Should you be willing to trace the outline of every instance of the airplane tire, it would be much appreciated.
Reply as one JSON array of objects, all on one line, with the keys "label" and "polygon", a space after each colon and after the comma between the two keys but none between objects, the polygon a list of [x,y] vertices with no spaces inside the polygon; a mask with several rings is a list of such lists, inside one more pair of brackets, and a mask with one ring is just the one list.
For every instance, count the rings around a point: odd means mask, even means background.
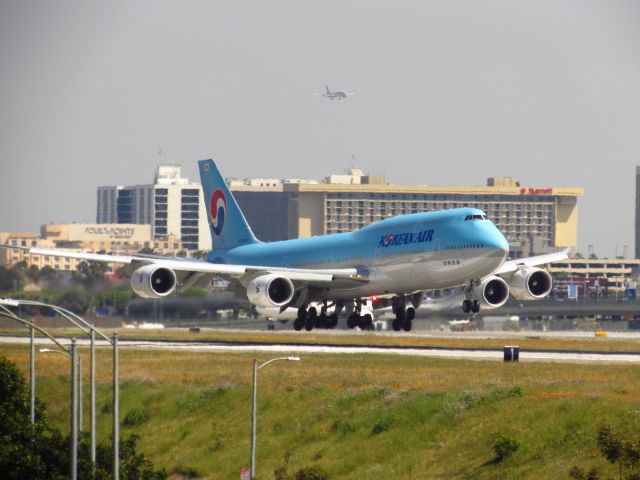
[{"label": "airplane tire", "polygon": [[307,313],[305,309],[302,307],[298,309],[297,315],[297,319],[301,320],[304,325],[304,323],[307,317]]},{"label": "airplane tire", "polygon": [[473,313],[478,313],[480,310],[480,305],[478,301],[477,300],[473,302],[472,307],[471,309]]},{"label": "airplane tire", "polygon": [[403,322],[397,318],[395,318],[392,322],[392,327],[394,331],[400,331],[402,328]]},{"label": "airplane tire", "polygon": [[408,307],[406,311],[406,320],[410,321],[414,319],[415,317],[415,308],[411,307]]},{"label": "airplane tire", "polygon": [[472,306],[472,302],[469,300],[464,300],[462,304],[462,309],[464,313],[470,313]]},{"label": "airplane tire", "polygon": [[303,327],[304,329],[305,323],[305,321],[299,318],[297,318],[294,322],[293,326],[296,331],[301,331]]},{"label": "airplane tire", "polygon": [[412,321],[408,319],[404,322],[402,329],[407,332],[411,331],[412,327]]},{"label": "airplane tire", "polygon": [[352,329],[356,327],[357,321],[358,316],[354,313],[350,314],[347,320],[347,325],[349,329]]},{"label": "airplane tire", "polygon": [[331,329],[335,328],[337,326],[338,322],[338,315],[334,313],[329,316],[328,328]]},{"label": "airplane tire", "polygon": [[311,331],[314,327],[316,323],[317,317],[317,311],[315,307],[312,307],[308,309],[307,313],[307,317],[305,323],[305,328],[307,331]]},{"label": "airplane tire", "polygon": [[321,314],[315,318],[314,325],[315,328],[326,328],[326,316],[327,315]]},{"label": "airplane tire", "polygon": [[361,324],[361,328],[364,330],[369,330],[373,329],[373,319],[371,315],[372,314],[366,314],[362,317]]}]

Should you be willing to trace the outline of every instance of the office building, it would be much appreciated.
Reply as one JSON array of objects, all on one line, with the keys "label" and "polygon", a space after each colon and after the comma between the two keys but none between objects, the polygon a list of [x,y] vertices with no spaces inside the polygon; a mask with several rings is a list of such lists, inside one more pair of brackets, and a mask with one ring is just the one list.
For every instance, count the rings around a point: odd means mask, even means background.
[{"label": "office building", "polygon": [[190,250],[207,250],[211,248],[211,241],[201,185],[197,183],[190,183],[188,179],[182,178],[179,165],[160,165],[157,169],[153,184],[126,186],[107,186],[97,187],[97,223],[137,224],[151,224],[153,239],[160,240],[173,236],[180,238],[185,249]]},{"label": "office building", "polygon": [[555,262],[549,265],[548,270],[554,277],[554,289],[560,293],[567,288],[568,284],[577,285],[581,295],[592,294],[621,294],[632,285],[634,289],[640,270],[640,259],[619,259],[570,259],[560,262]]},{"label": "office building", "polygon": [[281,180],[278,185],[270,181],[268,186],[260,186],[260,181],[228,182],[257,237],[270,241],[351,231],[388,217],[404,214],[462,207],[474,207],[484,210],[508,239],[513,257],[541,254],[567,247],[575,249],[577,244],[578,198],[583,195],[583,188],[525,187],[512,177],[499,177],[489,178],[486,186],[437,186],[388,184],[384,176],[368,176],[355,168],[342,175],[330,175],[322,182]]},{"label": "office building", "polygon": [[[119,254],[136,253],[145,248],[164,255],[175,255],[186,249],[178,237],[170,235],[161,239],[154,239],[151,234],[151,226],[136,224],[71,224],[48,224],[41,226],[40,233],[34,232],[0,232],[0,243],[21,248],[6,248],[0,249],[0,266],[10,267],[23,261],[29,266],[34,265],[39,268],[47,266],[60,270],[75,271],[82,260],[29,253],[25,248],[67,249],[73,251],[114,253]],[[120,265],[110,263],[110,271],[115,271]]]}]

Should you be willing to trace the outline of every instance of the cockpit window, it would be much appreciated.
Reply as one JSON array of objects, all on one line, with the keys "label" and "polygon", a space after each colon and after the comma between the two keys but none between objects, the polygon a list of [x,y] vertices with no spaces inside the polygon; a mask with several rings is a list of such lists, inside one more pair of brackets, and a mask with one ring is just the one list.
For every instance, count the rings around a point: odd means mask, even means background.
[{"label": "cockpit window", "polygon": [[488,217],[485,215],[476,214],[472,215],[467,215],[464,220],[466,221],[475,220],[488,220]]}]

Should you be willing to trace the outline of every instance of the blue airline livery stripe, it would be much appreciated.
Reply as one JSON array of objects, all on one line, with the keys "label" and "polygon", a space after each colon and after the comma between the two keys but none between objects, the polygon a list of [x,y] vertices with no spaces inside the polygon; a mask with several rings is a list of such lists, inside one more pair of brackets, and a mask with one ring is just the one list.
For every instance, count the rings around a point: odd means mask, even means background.
[{"label": "blue airline livery stripe", "polygon": [[406,232],[397,234],[391,233],[380,237],[378,248],[401,245],[430,242],[433,240],[434,229],[427,229],[414,234],[413,232]]}]

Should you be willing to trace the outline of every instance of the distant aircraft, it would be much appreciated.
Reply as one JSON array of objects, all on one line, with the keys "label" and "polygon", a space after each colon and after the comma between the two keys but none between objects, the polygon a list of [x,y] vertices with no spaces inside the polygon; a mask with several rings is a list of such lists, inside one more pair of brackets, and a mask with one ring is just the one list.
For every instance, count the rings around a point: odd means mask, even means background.
[{"label": "distant aircraft", "polygon": [[424,296],[424,291],[464,286],[463,312],[468,313],[502,306],[511,294],[516,300],[532,300],[546,297],[552,289],[551,274],[536,266],[567,259],[567,251],[515,260],[506,260],[509,250],[507,239],[480,209],[466,208],[409,214],[390,218],[369,225],[357,231],[266,243],[256,239],[213,160],[198,161],[214,249],[201,260],[137,255],[109,255],[25,247],[30,253],[128,265],[132,271],[131,288],[143,298],[161,298],[215,276],[230,280],[230,288],[243,291],[252,304],[260,308],[295,309],[294,329],[312,330],[317,325],[333,325],[342,311],[348,314],[347,325],[351,327],[371,328],[372,316],[363,312],[363,307],[376,298],[389,298],[395,318],[392,323],[394,330],[411,330],[413,317]]},{"label": "distant aircraft", "polygon": [[323,96],[333,100],[335,99],[340,100],[347,98],[347,96],[355,95],[355,92],[339,91],[334,91],[332,92],[328,86],[329,85],[325,85],[326,89],[326,93],[316,93],[315,95]]}]

